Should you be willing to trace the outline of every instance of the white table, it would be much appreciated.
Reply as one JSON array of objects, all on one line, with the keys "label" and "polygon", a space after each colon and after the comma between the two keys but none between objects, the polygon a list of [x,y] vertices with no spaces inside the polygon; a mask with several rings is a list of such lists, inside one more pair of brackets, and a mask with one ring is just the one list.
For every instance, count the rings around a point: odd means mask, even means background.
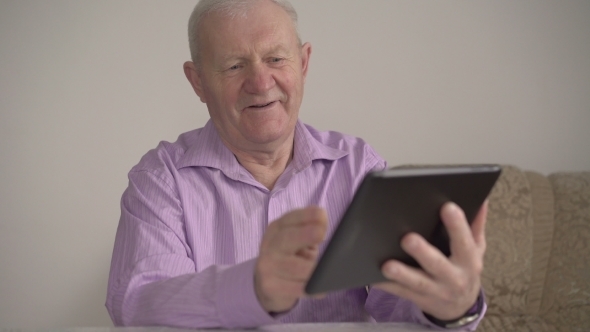
[{"label": "white table", "polygon": [[21,329],[17,328],[7,329],[0,329],[0,332],[184,332],[207,331],[211,332],[234,331],[253,332],[253,331],[276,332],[375,332],[399,332],[434,331],[425,327],[417,325],[405,323],[315,323],[311,324],[303,323],[298,324],[290,324],[272,325],[261,327],[257,329],[241,330],[230,330],[220,329],[208,330],[180,329],[164,327],[90,327],[68,328],[34,329]]}]

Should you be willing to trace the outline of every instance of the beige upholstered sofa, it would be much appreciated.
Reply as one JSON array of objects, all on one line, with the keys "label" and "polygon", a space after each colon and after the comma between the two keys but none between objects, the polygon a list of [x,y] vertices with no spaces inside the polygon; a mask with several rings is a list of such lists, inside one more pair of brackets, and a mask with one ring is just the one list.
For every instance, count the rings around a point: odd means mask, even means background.
[{"label": "beige upholstered sofa", "polygon": [[483,278],[483,283],[489,306],[486,316],[477,331],[590,331],[590,172],[570,173],[558,173],[547,176],[532,172],[525,172],[507,165],[490,196],[488,222],[486,230],[487,248]]}]

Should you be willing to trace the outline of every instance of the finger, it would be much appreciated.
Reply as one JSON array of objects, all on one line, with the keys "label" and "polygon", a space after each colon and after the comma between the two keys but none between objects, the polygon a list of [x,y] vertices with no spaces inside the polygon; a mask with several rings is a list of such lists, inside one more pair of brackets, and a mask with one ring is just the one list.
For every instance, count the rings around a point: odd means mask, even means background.
[{"label": "finger", "polygon": [[486,246],[485,235],[485,227],[487,223],[488,204],[488,200],[486,200],[480,209],[471,226],[472,236],[473,234],[474,241],[478,247],[484,251]]},{"label": "finger", "polygon": [[307,260],[314,260],[318,257],[319,253],[319,246],[317,245],[313,245],[301,249],[296,252],[296,256],[300,257]]},{"label": "finger", "polygon": [[450,250],[452,258],[464,263],[471,261],[474,255],[474,251],[476,248],[471,229],[461,208],[454,203],[449,202],[444,205],[441,210],[441,218],[449,235],[450,245]]},{"label": "finger", "polygon": [[[321,243],[325,237],[328,225],[328,220],[326,211],[318,207],[309,207],[304,209],[294,210],[284,215],[270,224],[268,229],[264,236],[261,249],[267,249],[264,247],[269,246],[275,250],[281,250],[288,253],[293,253],[305,247],[315,245]],[[310,226],[310,228],[305,227]]]},{"label": "finger", "polygon": [[385,277],[398,285],[400,285],[409,290],[417,294],[431,296],[437,294],[440,290],[440,288],[433,278],[421,269],[414,268],[395,260],[390,260],[385,263],[382,268],[382,272]]},{"label": "finger", "polygon": [[440,250],[429,243],[421,236],[415,233],[410,233],[403,237],[401,241],[401,248],[405,251],[417,261],[424,271],[435,278],[447,281],[451,281],[455,276],[455,269],[448,257],[445,256]]},{"label": "finger", "polygon": [[272,236],[266,249],[272,251],[277,251],[284,254],[295,254],[299,252],[309,254],[310,252],[308,248],[318,245],[324,240],[327,230],[322,224],[307,223],[309,224],[297,225],[291,225],[287,227],[282,227],[274,231]]},{"label": "finger", "polygon": [[264,282],[255,281],[255,292],[258,299],[265,310],[270,311],[283,311],[291,308],[300,297],[304,296],[304,290],[305,284],[301,282],[280,280],[278,279],[269,279]]},{"label": "finger", "polygon": [[270,278],[265,280],[261,287],[266,294],[272,294],[277,297],[287,296],[294,297],[304,296],[305,283],[297,280],[288,280],[277,278]]},{"label": "finger", "polygon": [[270,273],[273,273],[276,277],[281,279],[294,281],[307,282],[315,266],[315,262],[313,261],[305,260],[295,256],[282,256],[283,259],[280,261],[276,261]]},{"label": "finger", "polygon": [[255,273],[260,281],[274,280],[295,281],[305,283],[309,278],[316,264],[316,260],[306,260],[294,255],[286,255],[272,252],[263,256],[259,256],[256,266]]}]

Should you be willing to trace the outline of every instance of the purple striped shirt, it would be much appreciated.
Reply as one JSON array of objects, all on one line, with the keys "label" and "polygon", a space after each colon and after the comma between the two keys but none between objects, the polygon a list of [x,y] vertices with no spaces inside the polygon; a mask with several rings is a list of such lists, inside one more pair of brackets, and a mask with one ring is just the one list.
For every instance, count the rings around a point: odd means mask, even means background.
[{"label": "purple striped shirt", "polygon": [[270,316],[258,303],[254,290],[254,267],[261,240],[267,225],[293,209],[316,205],[328,211],[330,236],[352,198],[356,189],[367,172],[384,169],[387,163],[363,140],[334,132],[320,132],[298,121],[295,129],[293,158],[271,191],[258,183],[221,141],[211,120],[205,127],[182,134],[175,143],[161,142],[156,149],[149,151],[129,173],[129,185],[121,199],[121,216],[116,237],[110,272],[106,305],[115,325],[161,325],[190,328],[237,327],[252,327],[285,322],[403,321],[432,325],[415,305],[408,301],[375,289],[368,292],[363,288],[330,293],[323,299],[301,298],[292,310],[278,316]]}]

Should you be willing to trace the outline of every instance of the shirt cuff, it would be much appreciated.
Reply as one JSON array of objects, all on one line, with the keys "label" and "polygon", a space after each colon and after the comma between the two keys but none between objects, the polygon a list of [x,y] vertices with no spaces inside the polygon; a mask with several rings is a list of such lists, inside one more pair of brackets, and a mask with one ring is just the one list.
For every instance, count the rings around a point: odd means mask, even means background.
[{"label": "shirt cuff", "polygon": [[[487,303],[485,295],[482,289],[479,295],[483,299],[482,303],[482,307],[479,315],[476,320],[466,325],[456,328],[447,328],[441,327],[435,324],[429,320],[419,308],[415,305],[412,306],[413,316],[418,320],[417,323],[424,325],[433,329],[439,330],[462,331],[475,331],[480,321],[482,320],[487,309]],[[477,304],[477,300],[473,307],[469,309],[469,313]]]},{"label": "shirt cuff", "polygon": [[255,293],[254,280],[254,274],[256,259],[252,259],[236,265],[231,266],[221,271],[218,279],[217,290],[217,309],[222,323],[224,327],[233,328],[251,328],[265,325],[278,323],[278,321],[262,308]]}]

